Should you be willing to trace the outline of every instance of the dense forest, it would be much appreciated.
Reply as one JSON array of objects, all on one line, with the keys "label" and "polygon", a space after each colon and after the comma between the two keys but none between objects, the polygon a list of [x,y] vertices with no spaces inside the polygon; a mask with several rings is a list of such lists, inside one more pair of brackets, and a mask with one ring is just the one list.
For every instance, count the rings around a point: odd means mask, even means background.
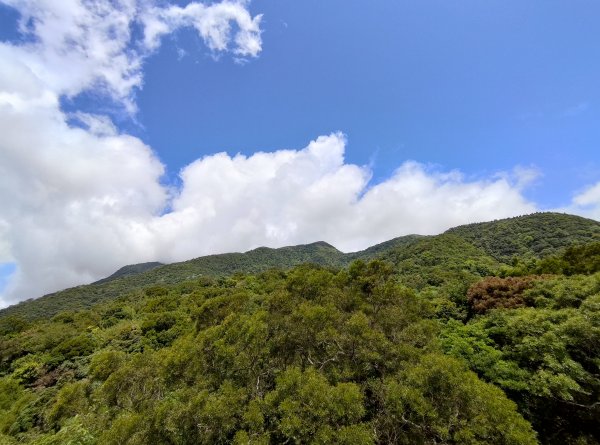
[{"label": "dense forest", "polygon": [[348,255],[323,242],[280,249],[260,248],[247,253],[216,255],[170,265],[151,263],[128,267],[100,282],[59,292],[0,311],[0,444],[291,444],[600,444],[600,223],[571,215],[543,213],[459,227],[437,236],[406,236]]}]

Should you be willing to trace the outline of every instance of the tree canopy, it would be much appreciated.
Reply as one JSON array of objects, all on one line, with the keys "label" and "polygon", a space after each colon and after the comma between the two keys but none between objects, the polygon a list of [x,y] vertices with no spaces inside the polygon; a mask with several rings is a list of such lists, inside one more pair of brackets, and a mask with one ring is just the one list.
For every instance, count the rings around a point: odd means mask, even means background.
[{"label": "tree canopy", "polygon": [[[381,259],[356,259],[346,265],[307,264],[248,273],[200,277],[128,288],[116,297],[83,308],[75,307],[44,317],[26,318],[14,313],[0,317],[0,443],[59,444],[278,444],[599,444],[597,421],[600,417],[600,271],[596,268],[597,242],[575,243],[541,258],[526,255],[504,264],[460,236],[451,233],[438,237],[416,237],[374,250]],[[137,275],[158,273],[164,266]]]}]

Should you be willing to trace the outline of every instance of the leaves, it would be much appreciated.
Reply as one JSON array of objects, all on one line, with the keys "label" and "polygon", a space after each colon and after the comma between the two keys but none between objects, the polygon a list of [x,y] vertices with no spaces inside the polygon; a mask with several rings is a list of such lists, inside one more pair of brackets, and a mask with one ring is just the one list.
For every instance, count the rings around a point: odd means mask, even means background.
[{"label": "leaves", "polygon": [[[534,444],[538,439],[548,444],[594,443],[600,385],[600,274],[575,275],[484,277],[491,273],[535,267],[543,261],[527,255],[503,266],[489,255],[501,247],[495,239],[477,246],[460,230],[438,237],[412,237],[369,250],[387,260],[357,261],[340,270],[328,268],[339,253],[323,243],[304,249],[254,250],[250,257],[268,263],[282,253],[295,261],[316,253],[328,267],[306,264],[287,270],[268,270],[252,275],[180,278],[201,263],[237,270],[248,265],[240,255],[214,257],[204,262],[183,264],[174,269],[164,266],[90,288],[90,302],[108,288],[116,298],[80,311],[76,307],[33,321],[6,317],[0,325],[0,430],[0,440],[8,443],[139,444],[237,443],[404,444]],[[565,240],[551,237],[542,249],[543,239],[528,222],[522,227],[506,221],[469,229],[485,235],[492,230],[518,237],[509,249],[526,247],[587,264],[580,247],[562,252]],[[172,271],[173,275],[158,283],[142,281]],[[583,239],[586,222],[576,221],[576,237]]]}]

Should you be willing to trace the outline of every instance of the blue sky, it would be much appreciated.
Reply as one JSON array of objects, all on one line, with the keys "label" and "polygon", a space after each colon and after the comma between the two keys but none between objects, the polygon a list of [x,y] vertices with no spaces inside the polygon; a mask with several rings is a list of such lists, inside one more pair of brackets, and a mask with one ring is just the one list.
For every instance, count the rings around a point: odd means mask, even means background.
[{"label": "blue sky", "polygon": [[[101,24],[82,0],[69,0],[71,10],[84,11],[87,22],[46,0],[31,0],[17,4],[6,0],[0,2],[0,39],[15,66],[26,65],[47,94],[59,101],[42,109],[65,125],[47,129],[57,143],[28,142],[31,157],[18,162],[24,169],[14,181],[3,184],[8,197],[21,180],[42,168],[38,188],[23,191],[23,203],[0,215],[0,262],[14,265],[22,282],[44,269],[41,289],[13,284],[12,299],[94,279],[127,262],[154,260],[175,261],[207,253],[327,239],[346,251],[416,230],[432,234],[455,224],[540,210],[562,210],[597,218],[600,212],[600,3],[593,1],[385,1],[369,2],[261,0],[228,3],[232,33],[212,40],[191,24],[209,10],[189,8],[190,2],[157,3],[149,15],[131,18],[117,49],[112,47],[114,30],[97,31],[100,56],[89,61],[89,50],[71,57],[61,46],[74,41],[84,49]],[[264,177],[278,177],[283,165],[302,177],[290,201],[306,206],[303,216],[283,209],[283,197],[273,196],[249,204],[243,189],[264,193]],[[66,247],[56,226],[96,229],[97,215],[111,215],[109,232],[96,235],[109,247],[101,246],[99,256],[88,259],[79,249],[98,247],[85,240]],[[53,159],[72,159],[99,179],[91,185],[78,178],[58,183],[56,178],[71,176],[58,164],[33,167],[45,149]],[[55,254],[33,261],[29,237],[19,232],[24,220],[32,224],[28,232],[40,235],[36,242],[50,244]],[[51,9],[68,39],[58,39],[39,13]],[[359,223],[340,230],[340,221],[325,211],[341,200],[349,204],[336,213]],[[32,97],[8,72],[0,90]],[[398,202],[399,210],[378,222],[363,215],[389,206]],[[315,211],[319,198],[306,198],[301,190],[313,189],[332,196]],[[117,143],[127,145],[127,157],[106,161]],[[134,15],[118,2],[105,2],[126,18]],[[27,104],[30,119],[42,112],[38,101]],[[70,146],[74,137],[85,137],[91,148]],[[17,142],[5,142],[0,151],[16,153]],[[134,246],[113,235],[125,232],[136,239]],[[53,210],[47,210],[41,200],[56,195]],[[251,37],[242,45],[234,38],[243,30]],[[292,186],[270,178],[274,189]],[[189,247],[165,248],[176,239]],[[155,40],[143,39],[156,29],[162,29]],[[28,19],[29,31],[25,34],[17,27]],[[262,150],[271,154],[268,160],[253,155]],[[56,277],[53,265],[70,272]],[[6,165],[17,165],[14,156],[5,158]],[[107,162],[106,169],[96,171],[99,160]],[[326,137],[313,150],[308,143]],[[163,19],[158,28],[150,16]],[[419,196],[436,198],[427,204]],[[214,156],[224,150],[227,160]],[[249,168],[258,176],[248,178]],[[77,126],[88,133],[79,136]]]},{"label": "blue sky", "polygon": [[150,144],[159,154],[173,176],[188,163],[202,155],[224,150],[249,154],[257,150],[300,147],[314,136],[340,130],[348,135],[347,160],[357,164],[373,164],[375,179],[388,177],[403,160],[412,159],[478,175],[510,168],[516,164],[537,167],[544,176],[526,194],[546,207],[565,205],[577,190],[600,178],[600,3],[589,1],[490,1],[380,1],[369,3],[338,1],[288,1],[252,1],[250,11],[264,14],[263,51],[259,58],[241,66],[226,56],[215,63],[195,32],[185,28],[169,38],[160,51],[147,60],[144,88],[138,93],[140,129],[127,120],[121,124]]}]

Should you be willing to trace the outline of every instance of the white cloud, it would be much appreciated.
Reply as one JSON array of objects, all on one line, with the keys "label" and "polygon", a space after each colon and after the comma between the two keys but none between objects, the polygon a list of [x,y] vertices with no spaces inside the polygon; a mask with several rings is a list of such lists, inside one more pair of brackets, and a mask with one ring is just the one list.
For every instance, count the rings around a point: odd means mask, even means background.
[{"label": "white cloud", "polygon": [[17,298],[32,296],[95,277],[100,270],[112,269],[116,255],[133,260],[144,253],[142,228],[148,219],[162,210],[168,195],[159,182],[164,168],[150,149],[137,139],[125,135],[115,136],[99,136],[83,129],[69,127],[55,104],[50,103],[44,107],[38,105],[17,109],[0,101],[0,189],[0,219],[7,226],[4,231],[10,245],[10,254],[18,264],[19,274],[10,284],[9,293]]},{"label": "white cloud", "polygon": [[76,112],[69,115],[70,118],[81,124],[92,134],[98,136],[115,136],[118,134],[118,130],[112,121],[109,116],[80,112]]},{"label": "white cloud", "polygon": [[514,168],[512,173],[512,177],[516,184],[518,188],[522,189],[527,187],[533,184],[542,176],[543,176],[540,170],[534,166],[526,167],[519,165]]},{"label": "white cloud", "polygon": [[[34,76],[43,81],[44,87],[59,95],[74,96],[90,87],[103,92],[122,105],[130,112],[135,112],[134,92],[143,84],[143,59],[160,46],[160,37],[182,27],[194,27],[212,52],[231,51],[236,57],[245,56],[256,57],[261,50],[260,25],[261,15],[251,16],[244,1],[224,1],[206,6],[197,2],[190,3],[184,8],[169,5],[159,6],[147,0],[0,0],[0,2],[17,9],[21,15],[21,30],[32,38],[30,42],[19,46],[10,46],[10,50],[18,53],[18,59]],[[134,24],[143,28],[144,37],[137,40],[131,31]]]},{"label": "white cloud", "polygon": [[[211,50],[215,52],[230,50],[238,56],[245,56],[256,57],[261,50],[260,23],[262,16],[258,15],[253,18],[248,12],[244,3],[228,1],[206,5],[199,3],[191,3],[182,8],[177,6],[147,8],[140,17],[144,25],[144,44],[147,49],[154,50],[159,46],[161,37],[183,27],[192,27],[196,29]],[[233,32],[231,24],[237,24],[237,29]],[[233,48],[229,48],[233,42]]]},{"label": "white cloud", "polygon": [[[78,113],[67,115],[60,108],[60,97],[98,88],[135,110],[133,91],[142,84],[142,61],[148,51],[157,50],[162,36],[184,25],[196,28],[212,51],[230,51],[237,57],[254,57],[260,50],[260,16],[251,17],[244,2],[221,2],[205,6],[194,2],[183,8],[168,5],[160,8],[147,2],[95,0],[12,0],[5,2],[20,10],[26,23],[33,19],[32,41],[20,45],[0,42],[0,261],[13,261],[19,266],[0,302],[5,304],[100,278],[126,263],[154,260],[175,261],[211,253],[248,249],[262,245],[276,246],[326,240],[347,252],[407,233],[436,233],[454,225],[526,213],[537,209],[520,192],[532,175],[526,171],[471,181],[456,171],[442,172],[415,162],[404,162],[388,180],[372,185],[370,168],[344,162],[345,137],[338,133],[318,138],[303,149],[256,153],[250,157],[220,153],[197,160],[181,171],[182,186],[175,191],[160,183],[164,167],[152,150],[138,139],[118,132],[107,116]],[[145,28],[144,40],[132,42],[131,25],[134,20]],[[69,125],[72,119],[77,119],[84,129]]]},{"label": "white cloud", "polygon": [[567,207],[559,210],[576,214],[593,219],[600,220],[600,182],[589,186],[579,193],[574,196],[570,205]]},{"label": "white cloud", "polygon": [[13,258],[11,252],[11,248],[9,240],[8,233],[9,225],[7,221],[0,219],[0,264],[5,263],[12,262]]},{"label": "white cloud", "polygon": [[19,52],[18,57],[44,85],[48,89],[59,95],[73,96],[88,88],[95,86],[101,88],[116,100],[124,102],[130,109],[134,106],[130,96],[133,88],[141,86],[141,55],[128,49],[131,37],[130,27],[137,14],[137,5],[133,0],[107,1],[63,0],[6,0],[3,2],[17,9],[21,14],[21,30],[31,36],[30,42],[11,49]]},{"label": "white cloud", "polygon": [[[301,150],[282,150],[270,153],[256,153],[250,157],[220,153],[197,160],[181,172],[182,186],[171,203],[173,211],[160,215],[167,202],[167,191],[159,185],[162,166],[148,148],[135,139],[125,136],[98,137],[59,122],[27,138],[27,143],[38,144],[53,154],[39,161],[39,153],[30,153],[18,163],[14,157],[1,159],[0,165],[20,165],[19,169],[8,168],[1,172],[0,191],[20,190],[19,196],[3,213],[9,212],[11,251],[20,268],[6,296],[7,301],[33,296],[104,276],[123,264],[149,260],[176,261],[216,252],[245,250],[262,245],[280,246],[324,239],[348,252],[406,233],[436,233],[454,225],[531,212],[536,207],[525,200],[517,186],[504,177],[468,182],[459,172],[433,172],[416,162],[405,162],[388,181],[369,187],[369,169],[344,162],[345,138],[340,133],[320,137]],[[10,127],[20,128],[32,122],[19,124],[16,117]]]},{"label": "white cloud", "polygon": [[[136,138],[120,134],[107,116],[77,112],[67,115],[60,109],[60,98],[91,90],[108,96],[131,112],[135,111],[135,90],[143,85],[143,59],[158,48],[158,41],[151,49],[131,33],[134,25],[144,28],[149,11],[157,14],[174,9],[168,5],[161,8],[148,0],[0,0],[20,12],[21,29],[28,37],[21,43],[0,42],[0,203],[0,261],[15,261],[18,269],[1,301],[0,305],[94,279],[111,271],[117,264],[159,256],[155,246],[151,224],[166,208],[171,191],[160,183],[164,168],[151,149]],[[256,56],[261,48],[259,24],[260,16],[251,18],[244,1],[216,3],[207,7],[191,2],[186,9],[195,11],[194,21],[169,24],[171,32],[179,26],[195,26],[210,51],[231,51],[234,56]],[[84,129],[68,125],[76,120]],[[229,29],[229,22],[235,22],[235,32]]]},{"label": "white cloud", "polygon": [[459,224],[533,212],[537,208],[522,196],[518,177],[511,182],[508,175],[496,175],[488,180],[468,181],[458,172],[436,172],[417,162],[405,162],[386,182],[370,185],[370,169],[344,162],[345,138],[341,133],[318,137],[302,150],[282,150],[271,153],[256,153],[251,156],[216,154],[197,160],[181,172],[182,187],[172,204],[172,212],[153,221],[151,225],[162,260],[175,261],[209,253],[251,249],[260,245],[279,246],[325,240],[345,251],[354,251],[406,233],[434,234]]},{"label": "white cloud", "polygon": [[579,194],[574,197],[573,201],[575,205],[581,206],[600,205],[600,182],[586,189],[586,190]]}]

